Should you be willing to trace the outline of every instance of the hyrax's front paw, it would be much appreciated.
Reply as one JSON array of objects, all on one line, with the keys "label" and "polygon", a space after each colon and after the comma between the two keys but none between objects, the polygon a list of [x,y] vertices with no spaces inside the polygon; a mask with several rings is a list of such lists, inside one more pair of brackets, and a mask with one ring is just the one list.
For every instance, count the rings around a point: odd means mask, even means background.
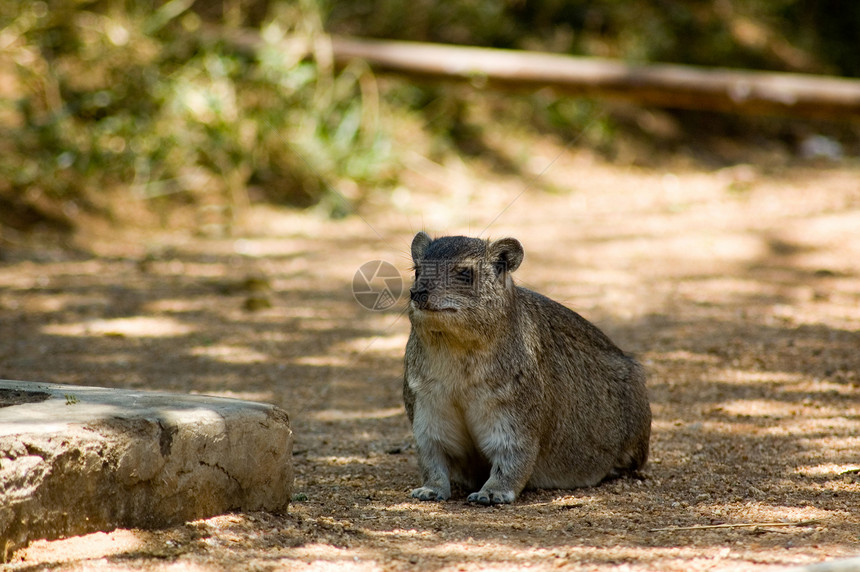
[{"label": "hyrax's front paw", "polygon": [[433,487],[423,486],[412,490],[411,496],[422,501],[445,501],[450,497],[450,493]]},{"label": "hyrax's front paw", "polygon": [[471,494],[467,497],[467,501],[484,505],[509,504],[513,502],[516,496],[513,491],[503,491],[482,489],[482,490]]}]

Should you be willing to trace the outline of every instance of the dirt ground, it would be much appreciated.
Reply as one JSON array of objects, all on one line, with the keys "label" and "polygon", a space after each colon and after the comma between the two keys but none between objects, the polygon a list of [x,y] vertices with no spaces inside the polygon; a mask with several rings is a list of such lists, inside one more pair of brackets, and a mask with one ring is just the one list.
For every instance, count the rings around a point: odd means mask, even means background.
[{"label": "dirt ground", "polygon": [[[179,233],[85,229],[72,246],[35,245],[19,236],[4,235],[0,265],[0,378],[211,394],[275,403],[289,411],[295,427],[295,497],[287,515],[237,512],[157,531],[122,530],[32,544],[12,555],[8,570],[398,570],[763,570],[860,554],[860,186],[860,165],[764,162],[713,170],[698,166],[651,169],[611,166],[586,153],[547,143],[522,151],[532,156],[521,173],[500,175],[456,163],[439,165],[417,156],[407,166],[404,188],[364,204],[361,215],[339,220],[257,206],[243,213],[232,238],[197,238]],[[422,503],[408,498],[418,481],[415,451],[401,401],[402,354],[408,332],[404,297],[389,311],[363,309],[351,295],[352,276],[365,261],[388,260],[409,277],[408,247],[413,233],[423,228],[433,233],[518,237],[527,252],[517,280],[578,310],[646,364],[654,418],[651,457],[642,480],[622,479],[586,489],[526,491],[514,505],[489,508],[468,505],[464,493],[445,503]],[[751,526],[680,529],[719,524]]]}]

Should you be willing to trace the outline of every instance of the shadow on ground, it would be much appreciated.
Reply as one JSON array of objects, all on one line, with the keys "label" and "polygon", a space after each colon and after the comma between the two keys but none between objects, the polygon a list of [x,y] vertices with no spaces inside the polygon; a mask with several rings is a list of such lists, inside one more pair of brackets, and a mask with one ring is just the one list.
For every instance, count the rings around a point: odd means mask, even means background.
[{"label": "shadow on ground", "polygon": [[[206,393],[272,402],[289,410],[295,426],[296,497],[288,515],[234,514],[164,530],[119,532],[118,552],[95,550],[70,558],[57,544],[44,546],[36,563],[17,562],[15,570],[41,570],[102,557],[117,567],[158,563],[277,566],[314,562],[346,567],[478,568],[484,566],[613,566],[625,563],[641,568],[688,569],[690,561],[707,561],[709,567],[803,562],[853,552],[860,530],[860,485],[855,471],[860,437],[860,332],[857,328],[860,293],[856,264],[830,265],[823,247],[791,233],[759,228],[755,214],[737,224],[754,253],[710,261],[706,250],[690,265],[679,262],[688,253],[683,241],[675,251],[649,250],[649,241],[671,246],[698,224],[694,213],[670,211],[653,232],[635,228],[603,237],[586,223],[569,231],[581,251],[527,251],[527,283],[562,299],[605,328],[620,345],[636,353],[649,369],[654,418],[651,460],[642,480],[623,479],[576,491],[527,491],[515,505],[488,509],[469,506],[461,496],[445,504],[412,502],[408,493],[417,483],[417,468],[409,429],[401,404],[401,358],[409,326],[401,304],[385,312],[368,312],[356,303],[349,288],[353,272],[364,261],[383,256],[396,261],[406,275],[404,250],[341,235],[332,222],[332,240],[318,236],[258,242],[265,255],[242,254],[255,241],[203,241],[135,251],[129,256],[100,257],[62,253],[6,255],[0,269],[0,378]],[[616,310],[613,293],[620,291],[642,309],[628,315]],[[758,527],[681,530],[672,527],[758,522]],[[607,265],[624,269],[613,275],[596,274]],[[404,246],[411,235],[401,229],[393,233]],[[562,213],[553,225],[566,229]],[[798,526],[769,526],[778,521]]]}]

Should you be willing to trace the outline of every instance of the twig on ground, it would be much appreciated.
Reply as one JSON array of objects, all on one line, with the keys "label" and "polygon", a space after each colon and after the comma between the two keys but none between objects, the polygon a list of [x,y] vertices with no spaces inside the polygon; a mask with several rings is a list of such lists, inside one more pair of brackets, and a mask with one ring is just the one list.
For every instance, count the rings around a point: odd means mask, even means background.
[{"label": "twig on ground", "polygon": [[649,532],[673,531],[701,530],[714,529],[748,528],[761,527],[778,527],[801,526],[808,526],[818,524],[822,521],[815,519],[811,519],[795,522],[766,522],[744,523],[728,523],[712,525],[701,525],[685,526],[669,527],[650,529]]}]

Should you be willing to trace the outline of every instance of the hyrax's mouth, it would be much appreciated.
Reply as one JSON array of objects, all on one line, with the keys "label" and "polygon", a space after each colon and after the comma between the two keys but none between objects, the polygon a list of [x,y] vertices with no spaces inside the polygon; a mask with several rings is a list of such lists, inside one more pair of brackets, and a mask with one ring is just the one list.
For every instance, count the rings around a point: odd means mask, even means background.
[{"label": "hyrax's mouth", "polygon": [[425,304],[419,304],[414,301],[411,304],[412,309],[415,311],[431,314],[437,315],[442,314],[452,314],[457,313],[458,309],[454,307],[439,307],[429,306]]},{"label": "hyrax's mouth", "polygon": [[437,308],[425,307],[413,306],[414,309],[418,311],[423,312],[430,314],[441,314],[452,313],[452,314],[457,312],[457,308]]}]

